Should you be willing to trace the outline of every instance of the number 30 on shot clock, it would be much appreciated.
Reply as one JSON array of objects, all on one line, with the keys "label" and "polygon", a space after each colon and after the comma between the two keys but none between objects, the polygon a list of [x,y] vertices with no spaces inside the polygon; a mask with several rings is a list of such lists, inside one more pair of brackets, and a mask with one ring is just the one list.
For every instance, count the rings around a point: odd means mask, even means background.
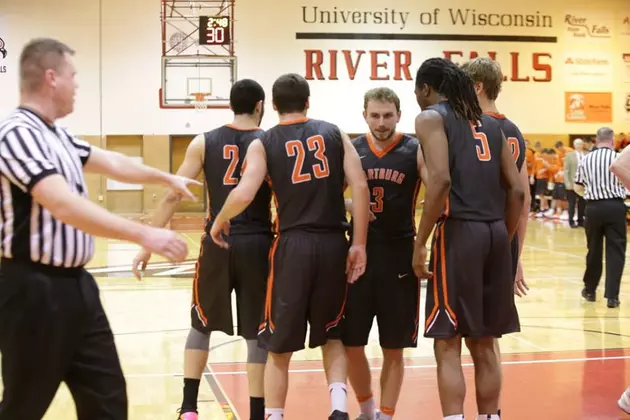
[{"label": "number 30 on shot clock", "polygon": [[226,16],[217,16],[213,17],[205,16],[200,16],[199,27],[199,45],[225,45],[230,43],[230,19]]}]

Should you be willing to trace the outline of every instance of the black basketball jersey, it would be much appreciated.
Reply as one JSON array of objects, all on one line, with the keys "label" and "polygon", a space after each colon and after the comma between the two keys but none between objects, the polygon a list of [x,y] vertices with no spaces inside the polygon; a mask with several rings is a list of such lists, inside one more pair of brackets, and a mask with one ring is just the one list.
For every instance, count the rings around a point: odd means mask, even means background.
[{"label": "black basketball jersey", "polygon": [[420,177],[418,171],[417,158],[419,143],[417,139],[401,133],[396,133],[397,137],[389,147],[381,151],[374,146],[375,141],[371,134],[363,135],[353,140],[353,144],[360,156],[363,169],[366,174],[371,195],[371,210],[377,218],[369,224],[368,237],[369,241],[406,238],[415,236],[415,218],[416,200],[420,185]]},{"label": "black basketball jersey", "polygon": [[429,107],[442,115],[448,143],[451,186],[444,215],[450,218],[465,220],[490,222],[500,220],[504,218],[506,195],[501,185],[501,157],[503,142],[503,138],[499,123],[485,114],[477,124],[462,119],[457,116],[447,101],[444,101]]},{"label": "black basketball jersey", "polygon": [[345,175],[343,166],[344,152],[341,134],[338,127],[325,121],[304,118],[296,121],[283,122],[267,131],[261,138],[267,157],[267,167],[272,190],[275,196],[278,208],[277,220],[279,232],[295,229],[317,232],[327,232],[344,231],[347,227],[344,199],[344,183]]},{"label": "black basketball jersey", "polygon": [[518,169],[520,171],[525,161],[526,155],[526,146],[524,137],[519,129],[512,121],[508,119],[503,114],[489,113],[485,113],[498,122],[511,148],[512,153]]},{"label": "black basketball jersey", "polygon": [[[223,206],[228,195],[236,186],[240,180],[244,161],[248,147],[252,141],[262,136],[265,132],[260,129],[242,130],[229,125],[225,125],[204,134],[205,140],[204,173],[208,190],[210,212],[208,222],[206,226],[206,233],[210,230],[216,216]],[[271,233],[270,208],[271,190],[265,182],[257,193],[253,201],[244,212],[232,219],[230,223],[230,234]]]}]

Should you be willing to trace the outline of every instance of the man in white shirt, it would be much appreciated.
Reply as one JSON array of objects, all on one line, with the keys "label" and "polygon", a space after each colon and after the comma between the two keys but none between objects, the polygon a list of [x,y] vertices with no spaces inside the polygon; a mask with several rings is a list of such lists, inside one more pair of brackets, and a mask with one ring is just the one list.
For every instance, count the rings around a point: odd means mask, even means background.
[{"label": "man in white shirt", "polygon": [[[573,145],[574,151],[570,152],[565,156],[564,165],[564,181],[567,193],[568,205],[569,223],[572,228],[583,227],[585,203],[584,199],[582,197],[575,193],[575,180],[577,169],[581,161],[585,154],[584,147],[584,142],[580,139],[576,139]],[[575,210],[577,204],[577,220],[575,217]]]}]

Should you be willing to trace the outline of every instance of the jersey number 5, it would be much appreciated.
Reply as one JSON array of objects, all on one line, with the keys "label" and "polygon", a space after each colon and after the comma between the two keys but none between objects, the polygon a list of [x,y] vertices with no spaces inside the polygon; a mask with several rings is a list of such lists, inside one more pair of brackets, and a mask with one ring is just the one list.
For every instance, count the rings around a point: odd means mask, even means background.
[{"label": "jersey number 5", "polygon": [[471,123],[471,129],[476,142],[476,146],[477,156],[480,161],[491,161],[491,154],[489,145],[487,137],[485,133],[477,131],[478,127]]},{"label": "jersey number 5", "polygon": [[[299,140],[292,140],[285,143],[286,152],[289,157],[296,157],[292,174],[292,183],[295,184],[311,181],[312,178],[311,173],[302,173],[303,167],[305,161],[306,153],[303,143]],[[314,157],[320,162],[312,165],[312,172],[315,177],[319,179],[328,177],[330,173],[328,161],[325,155],[325,145],[324,138],[320,135],[310,137],[306,139],[306,146],[310,152],[314,152]]]}]

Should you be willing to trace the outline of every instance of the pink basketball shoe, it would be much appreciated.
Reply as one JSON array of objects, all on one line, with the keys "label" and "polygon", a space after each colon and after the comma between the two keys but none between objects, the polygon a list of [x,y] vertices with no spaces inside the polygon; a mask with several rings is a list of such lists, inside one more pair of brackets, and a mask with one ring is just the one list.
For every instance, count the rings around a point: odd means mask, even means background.
[{"label": "pink basketball shoe", "polygon": [[178,420],[198,420],[198,414],[195,412],[187,412],[180,414]]}]

